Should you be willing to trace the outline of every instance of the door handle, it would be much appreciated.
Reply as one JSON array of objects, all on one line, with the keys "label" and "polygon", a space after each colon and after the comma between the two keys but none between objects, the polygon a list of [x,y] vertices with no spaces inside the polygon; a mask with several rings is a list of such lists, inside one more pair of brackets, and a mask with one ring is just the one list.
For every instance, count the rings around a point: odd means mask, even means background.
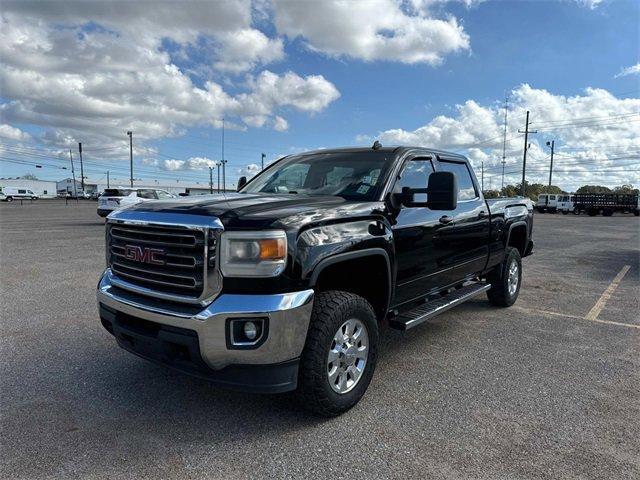
[{"label": "door handle", "polygon": [[446,216],[447,215],[440,217],[439,222],[443,224],[448,224],[452,222],[454,217]]},{"label": "door handle", "polygon": [[478,213],[478,217],[480,218],[483,218],[487,216],[487,213],[483,210]]}]

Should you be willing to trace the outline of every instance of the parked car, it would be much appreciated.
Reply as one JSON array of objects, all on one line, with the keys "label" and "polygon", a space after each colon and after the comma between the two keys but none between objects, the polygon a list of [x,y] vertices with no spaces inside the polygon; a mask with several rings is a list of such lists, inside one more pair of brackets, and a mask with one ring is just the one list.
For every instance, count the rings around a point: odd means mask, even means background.
[{"label": "parked car", "polygon": [[106,268],[99,282],[97,293],[101,323],[123,348],[142,357],[212,381],[226,387],[257,392],[278,393],[297,389],[307,409],[328,416],[340,414],[355,405],[366,392],[377,365],[380,321],[400,330],[411,330],[432,317],[486,291],[490,303],[505,308],[516,302],[522,283],[522,258],[532,254],[533,204],[524,198],[485,200],[468,160],[460,155],[424,148],[382,148],[377,141],[373,148],[324,150],[288,156],[272,164],[248,182],[241,177],[239,192],[163,202],[140,203],[109,215],[106,226]]},{"label": "parked car", "polygon": [[119,187],[117,188],[109,188],[104,191],[99,198],[97,212],[100,217],[105,217],[113,211],[142,202],[150,200],[167,199],[171,199],[176,198],[176,196],[164,190],[148,188],[125,188]]},{"label": "parked car", "polygon": [[556,213],[558,205],[558,201],[559,195],[555,194],[539,194],[537,202],[535,206],[536,210],[540,213],[544,213],[547,212],[552,213]]},{"label": "parked car", "polygon": [[3,200],[11,203],[14,199],[23,199],[36,200],[40,197],[30,189],[22,188],[4,187],[2,191],[5,197]]}]

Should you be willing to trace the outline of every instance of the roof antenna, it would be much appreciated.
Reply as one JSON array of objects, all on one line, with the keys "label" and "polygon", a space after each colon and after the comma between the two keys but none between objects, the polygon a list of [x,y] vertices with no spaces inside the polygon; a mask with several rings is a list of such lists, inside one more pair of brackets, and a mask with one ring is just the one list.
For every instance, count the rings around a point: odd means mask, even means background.
[{"label": "roof antenna", "polygon": [[372,148],[374,150],[379,150],[382,146],[382,144],[377,140],[374,141]]}]

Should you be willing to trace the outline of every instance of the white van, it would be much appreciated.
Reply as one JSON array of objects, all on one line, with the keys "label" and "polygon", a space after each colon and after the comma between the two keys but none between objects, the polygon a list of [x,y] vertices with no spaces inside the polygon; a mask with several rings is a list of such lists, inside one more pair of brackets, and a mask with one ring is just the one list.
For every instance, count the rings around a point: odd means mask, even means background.
[{"label": "white van", "polygon": [[563,214],[574,213],[575,199],[575,195],[569,194],[561,194],[563,195],[558,195],[557,210],[563,213]]},{"label": "white van", "polygon": [[553,194],[539,194],[537,202],[535,206],[536,210],[540,213],[546,213],[544,212],[555,213],[557,210],[557,203],[559,195]]},{"label": "white van", "polygon": [[98,197],[98,203],[97,214],[102,217],[106,217],[111,212],[140,202],[152,200],[177,198],[176,196],[166,191],[157,189],[143,188],[136,189],[119,187],[117,188],[108,188]]},{"label": "white van", "polygon": [[29,189],[23,188],[5,187],[1,189],[5,197],[3,200],[9,202],[13,201],[15,199],[21,199],[38,200],[39,196]]}]

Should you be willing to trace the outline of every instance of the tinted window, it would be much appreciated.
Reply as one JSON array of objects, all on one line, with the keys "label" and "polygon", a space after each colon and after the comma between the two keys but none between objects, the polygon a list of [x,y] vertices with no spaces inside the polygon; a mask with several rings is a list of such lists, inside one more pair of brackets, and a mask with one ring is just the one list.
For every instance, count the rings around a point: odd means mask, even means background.
[{"label": "tinted window", "polygon": [[19,194],[26,194],[26,190],[20,189],[18,191]]},{"label": "tinted window", "polygon": [[459,190],[458,197],[458,201],[470,200],[475,198],[478,196],[475,189],[470,173],[465,163],[457,163],[440,161],[440,170],[454,173],[457,177]]},{"label": "tinted window", "polygon": [[[394,192],[401,193],[404,187],[408,187],[413,189],[422,188],[426,188],[428,184],[428,178],[433,169],[430,159],[413,159],[406,163],[394,188]],[[420,202],[427,202],[427,194],[416,194],[413,201]]]},{"label": "tinted window", "polygon": [[131,194],[131,190],[109,188],[104,190],[103,195],[106,196],[122,197],[127,196]]}]

